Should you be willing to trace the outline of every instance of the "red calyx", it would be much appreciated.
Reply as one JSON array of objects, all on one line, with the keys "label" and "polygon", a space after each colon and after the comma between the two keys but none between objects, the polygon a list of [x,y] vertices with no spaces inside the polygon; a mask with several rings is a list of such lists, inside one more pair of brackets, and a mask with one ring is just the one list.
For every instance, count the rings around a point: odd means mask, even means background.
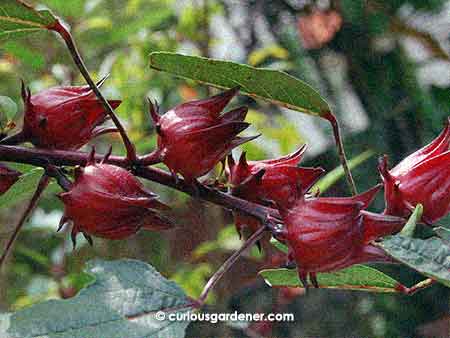
[{"label": "red calyx", "polygon": [[300,279],[306,287],[308,274],[312,283],[317,286],[315,276],[316,272],[328,272],[344,268],[354,264],[379,261],[386,262],[391,260],[382,250],[370,243],[373,240],[399,231],[405,225],[405,219],[399,217],[382,215],[371,213],[364,210],[371,202],[381,187],[379,185],[357,196],[344,198],[322,197],[305,198],[302,191],[299,191],[295,197],[295,202],[290,205],[280,205],[279,209],[286,228],[280,238],[289,246],[289,259],[296,262]]},{"label": "red calyx", "polygon": [[[243,152],[238,163],[236,163],[231,155],[228,157],[229,175],[229,181],[233,187],[231,191],[233,195],[240,197],[253,202],[273,207],[277,204],[285,204],[297,188],[297,184],[301,184],[307,192],[324,172],[323,168],[311,168],[297,167],[306,149],[306,144],[295,152],[279,158],[260,161],[247,161]],[[250,229],[252,233],[258,229],[261,225],[259,221],[253,217],[235,213],[235,222],[238,233],[242,235],[242,232],[246,229]]]},{"label": "red calyx", "polygon": [[[28,141],[37,147],[41,148],[56,149],[77,149],[84,145],[93,138],[99,135],[110,132],[116,132],[115,128],[105,128],[99,127],[107,118],[107,114],[103,107],[102,103],[98,100],[92,90],[87,86],[58,87],[50,88],[32,96],[30,90],[23,85],[22,90],[22,95],[25,107],[23,130],[21,136],[24,141]],[[117,108],[121,102],[120,100],[108,100],[112,108]],[[100,87],[106,79],[106,78],[98,83]]]},{"label": "red calyx", "polygon": [[4,165],[0,164],[0,195],[4,194],[19,178],[21,175],[21,173],[8,167]]},{"label": "red calyx", "polygon": [[68,220],[73,222],[72,237],[75,246],[76,235],[81,232],[90,240],[90,235],[111,239],[123,239],[132,235],[142,228],[148,230],[161,230],[172,227],[172,223],[159,212],[169,210],[167,206],[157,200],[157,195],[145,189],[141,183],[131,173],[124,169],[113,165],[89,163],[86,167],[77,169],[74,183],[68,192],[60,193],[59,197],[65,205],[65,212],[60,224],[60,229]]},{"label": "red calyx", "polygon": [[450,122],[449,117],[446,127],[438,137],[429,144],[405,158],[396,166],[388,171],[387,155],[381,159],[378,168],[384,184],[386,205],[385,214],[408,217],[417,204],[422,204],[424,208],[422,217],[422,221],[431,225],[450,212]]},{"label": "red calyx", "polygon": [[160,160],[174,173],[179,173],[189,182],[207,173],[218,163],[234,148],[257,137],[236,137],[240,132],[248,128],[249,124],[244,122],[247,111],[247,107],[241,107],[221,115],[222,111],[228,103],[238,92],[238,88],[234,88],[207,99],[193,101],[179,105],[162,116],[158,115],[157,111],[151,103],[150,108],[151,116],[155,124],[158,135],[158,152]]}]

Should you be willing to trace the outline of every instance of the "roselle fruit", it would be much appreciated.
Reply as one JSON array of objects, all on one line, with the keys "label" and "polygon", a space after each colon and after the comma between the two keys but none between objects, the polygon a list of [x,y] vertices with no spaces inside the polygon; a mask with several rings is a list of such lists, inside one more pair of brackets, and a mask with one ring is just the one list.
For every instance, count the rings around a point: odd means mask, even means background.
[{"label": "roselle fruit", "polygon": [[387,262],[391,261],[384,251],[373,245],[371,241],[399,231],[405,225],[405,219],[394,216],[377,214],[365,211],[381,187],[380,184],[366,192],[353,197],[305,197],[304,192],[299,188],[293,199],[279,205],[279,211],[286,227],[276,236],[289,247],[288,259],[296,263],[300,279],[304,285],[308,285],[307,276],[309,275],[312,283],[317,287],[316,273],[335,271],[355,264],[373,262]]},{"label": "roselle fruit", "polygon": [[8,167],[4,165],[0,164],[0,195],[4,194],[13,184],[17,182],[17,181],[21,175],[21,173]]},{"label": "roselle fruit", "polygon": [[422,221],[430,225],[447,215],[450,211],[450,118],[448,118],[446,126],[442,133],[428,145],[415,152],[404,159],[392,169],[388,170],[388,161],[386,155],[381,159],[378,168],[384,184],[386,205],[385,214],[407,217],[411,214],[417,204],[422,204],[423,208]]},{"label": "roselle fruit", "polygon": [[237,93],[238,89],[234,88],[212,97],[205,99],[188,102],[177,106],[160,117],[151,103],[150,112],[155,125],[158,136],[158,143],[157,154],[159,158],[170,170],[174,175],[181,174],[187,182],[192,182],[197,178],[206,174],[234,148],[257,137],[236,137],[239,133],[249,127],[249,123],[243,122],[247,113],[247,107],[238,108],[221,115],[224,108]]},{"label": "roselle fruit", "polygon": [[[96,97],[94,92],[87,86],[76,86],[56,87],[45,90],[32,96],[30,90],[23,85],[22,90],[22,97],[25,105],[23,128],[20,133],[3,141],[4,144],[12,144],[18,141],[29,141],[35,146],[40,148],[70,150],[77,149],[84,145],[96,136],[117,130],[113,128],[106,128],[99,126],[106,120],[108,116],[102,104]],[[112,108],[117,108],[120,104],[121,100],[110,100],[109,102]],[[97,84],[102,85],[105,79]]]},{"label": "roselle fruit", "polygon": [[[293,190],[297,190],[297,184],[301,184],[306,193],[324,172],[323,168],[306,168],[297,166],[301,160],[306,149],[306,144],[295,152],[279,158],[259,161],[246,161],[246,153],[242,153],[238,163],[235,163],[232,155],[228,156],[229,180],[232,186],[231,192],[235,196],[257,203],[272,207],[275,207],[276,203],[283,203],[293,195]],[[235,214],[235,223],[238,233],[242,236],[244,232],[254,233],[261,225],[259,220],[251,216],[236,212]]]},{"label": "roselle fruit", "polygon": [[129,172],[123,168],[112,165],[100,163],[101,164],[90,163],[85,168],[76,168],[75,181],[68,191],[58,195],[63,202],[65,207],[64,215],[60,223],[60,228],[68,221],[72,221],[73,225],[71,236],[75,246],[75,238],[79,232],[83,233],[88,239],[90,235],[110,239],[124,239],[136,233],[139,229],[154,230],[162,230],[170,228],[172,224],[161,212],[168,211],[168,207],[157,200],[157,195],[145,189],[141,183]]}]

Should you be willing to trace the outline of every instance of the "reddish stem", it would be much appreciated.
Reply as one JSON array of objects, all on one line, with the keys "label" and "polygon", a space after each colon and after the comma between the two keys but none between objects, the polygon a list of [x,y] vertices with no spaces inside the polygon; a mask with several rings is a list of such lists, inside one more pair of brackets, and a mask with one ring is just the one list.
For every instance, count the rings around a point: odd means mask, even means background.
[{"label": "reddish stem", "polygon": [[11,250],[14,243],[17,238],[19,233],[25,222],[37,204],[43,192],[49,183],[49,177],[44,173],[38,184],[37,188],[30,201],[27,207],[14,230],[14,231],[7,243],[3,253],[0,259],[0,267],[2,266],[8,255]]},{"label": "reddish stem", "polygon": [[[226,208],[242,212],[255,217],[264,222],[265,222],[268,214],[276,218],[279,217],[277,210],[244,200],[203,185],[192,186],[180,178],[177,183],[171,174],[163,170],[155,168],[138,165],[133,172],[138,176],[178,190]],[[52,150],[0,145],[0,160],[8,162],[15,162],[29,164],[46,168],[49,163],[59,166],[74,166],[78,165],[83,166],[89,161],[90,154],[78,151],[72,151]],[[105,162],[126,168],[129,166],[128,158],[116,156],[110,156]],[[104,157],[104,155],[95,155],[95,159],[100,162]]]},{"label": "reddish stem", "polygon": [[396,289],[401,293],[407,295],[412,295],[419,291],[420,291],[429,287],[436,283],[435,279],[428,278],[416,284],[409,288],[401,284],[397,285]]},{"label": "reddish stem", "polygon": [[90,87],[104,107],[106,111],[111,118],[120,134],[127,152],[127,159],[132,163],[137,160],[136,151],[125,130],[109,103],[104,97],[95,83],[92,79],[82,58],[71,34],[58,20],[54,25],[48,28],[58,33],[63,38],[74,61],[83,76]]},{"label": "reddish stem", "polygon": [[6,145],[15,145],[20,144],[27,141],[27,140],[23,132],[23,131],[18,132],[18,133],[8,136],[1,140],[1,144]]},{"label": "reddish stem", "polygon": [[161,159],[159,150],[155,150],[150,153],[139,158],[138,160],[139,164],[146,166],[153,165],[161,162]]},{"label": "reddish stem", "polygon": [[331,123],[336,144],[338,151],[339,158],[346,176],[347,181],[352,194],[357,196],[357,191],[356,186],[349,167],[345,152],[341,134],[339,124],[336,118],[332,112],[329,112],[323,116],[326,119]]},{"label": "reddish stem", "polygon": [[210,291],[214,288],[217,283],[223,276],[227,272],[228,272],[240,256],[244,253],[259,240],[260,240],[267,228],[266,226],[262,226],[245,241],[241,248],[234,252],[219,268],[208,281],[203,290],[199,298],[195,303],[195,307],[199,308],[203,306],[206,301]]}]

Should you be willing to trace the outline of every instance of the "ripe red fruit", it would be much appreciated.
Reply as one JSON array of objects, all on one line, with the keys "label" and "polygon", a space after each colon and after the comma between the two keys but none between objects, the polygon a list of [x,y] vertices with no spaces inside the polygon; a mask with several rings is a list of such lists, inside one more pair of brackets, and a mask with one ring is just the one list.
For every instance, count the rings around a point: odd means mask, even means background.
[{"label": "ripe red fruit", "polygon": [[[283,157],[269,160],[257,161],[247,161],[243,152],[238,163],[236,163],[231,155],[228,157],[229,175],[229,181],[232,185],[231,191],[233,195],[257,203],[274,207],[278,203],[285,203],[287,199],[291,197],[297,188],[297,184],[300,182],[305,192],[308,191],[317,180],[325,171],[321,168],[309,168],[297,167],[306,149],[306,144],[296,151]],[[235,222],[238,233],[241,235],[245,229],[250,229],[253,233],[262,225],[256,218],[238,213],[235,213]]]},{"label": "ripe red fruit", "polygon": [[145,189],[141,183],[131,173],[124,169],[113,165],[92,163],[83,168],[77,168],[74,183],[68,192],[64,192],[58,195],[65,205],[65,212],[60,224],[60,228],[69,220],[73,222],[72,237],[74,244],[77,233],[81,232],[89,239],[89,235],[111,239],[123,239],[132,235],[142,228],[148,230],[163,230],[172,226],[169,220],[159,213],[169,208],[157,200],[157,195]]},{"label": "ripe red fruit", "polygon": [[286,243],[289,248],[289,259],[296,262],[300,278],[304,285],[307,286],[307,276],[310,275],[311,282],[317,287],[317,281],[315,276],[316,272],[326,272],[338,270],[354,264],[379,261],[384,262],[392,260],[380,249],[369,242],[373,240],[399,231],[405,225],[405,220],[399,217],[375,214],[364,210],[372,201],[381,186],[379,185],[357,196],[344,198],[332,197],[321,197],[305,198],[300,188],[294,199],[279,208],[285,227],[279,236],[282,241]]},{"label": "ripe red fruit", "polygon": [[158,115],[154,107],[150,103],[150,113],[155,124],[158,137],[158,147],[157,151],[159,159],[168,167],[173,174],[180,173],[187,182],[192,182],[197,178],[207,173],[233,149],[239,145],[251,140],[256,137],[236,137],[240,132],[248,128],[249,124],[244,122],[247,111],[246,107],[237,108],[221,115],[222,111],[228,103],[237,93],[239,89],[235,88],[206,99],[188,102],[175,107],[162,116]]},{"label": "ripe red fruit", "polygon": [[450,117],[446,126],[442,133],[428,145],[408,156],[392,169],[388,170],[387,156],[384,156],[381,160],[378,168],[384,183],[386,205],[385,214],[395,215],[403,217],[408,217],[414,209],[417,204],[422,204],[424,208],[422,219],[426,224],[432,224],[450,212]]},{"label": "ripe red fruit", "polygon": [[18,180],[21,175],[21,173],[8,167],[4,165],[0,164],[0,196],[4,193]]},{"label": "ripe red fruit", "polygon": [[267,160],[255,161],[247,161],[245,151],[241,156],[239,162],[236,164],[232,156],[228,156],[229,174],[229,180],[233,187],[232,192],[233,194],[253,201],[262,203],[270,201],[274,203],[282,203],[288,198],[293,195],[293,191],[297,189],[297,184],[300,183],[304,191],[308,191],[312,186],[325,171],[321,168],[306,168],[297,166],[301,160],[306,149],[306,145],[304,145],[295,152],[279,158]]},{"label": "ripe red fruit", "polygon": [[[58,149],[77,149],[84,145],[93,138],[101,134],[117,131],[113,128],[98,127],[107,119],[107,115],[102,104],[96,97],[92,90],[87,86],[58,87],[50,88],[32,96],[30,90],[25,88],[23,84],[22,95],[25,107],[23,128],[21,135],[22,141],[28,141],[37,147],[41,148]],[[112,108],[116,108],[120,105],[121,101],[117,100],[110,100],[109,102]],[[105,79],[99,82],[98,86],[102,85]]]}]

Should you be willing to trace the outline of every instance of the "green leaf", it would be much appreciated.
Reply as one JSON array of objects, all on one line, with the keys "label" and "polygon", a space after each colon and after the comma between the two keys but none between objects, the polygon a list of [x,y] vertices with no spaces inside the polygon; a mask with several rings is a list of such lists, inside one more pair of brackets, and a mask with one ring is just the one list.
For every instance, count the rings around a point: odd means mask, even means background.
[{"label": "green leaf", "polygon": [[438,236],[447,241],[450,241],[450,229],[443,227],[438,227],[434,229],[435,232]]},{"label": "green leaf", "polygon": [[282,251],[282,252],[287,254],[288,252],[288,247],[276,239],[272,237],[270,240],[270,243],[275,246],[278,250]]},{"label": "green leaf", "polygon": [[0,115],[2,119],[4,118],[8,120],[12,120],[17,112],[18,108],[17,109],[17,105],[11,98],[4,96],[0,96]]},{"label": "green leaf", "polygon": [[232,62],[166,52],[155,52],[150,54],[150,68],[171,73],[180,77],[191,79],[220,88],[229,88],[240,86],[242,93],[252,97],[263,99],[278,105],[307,114],[324,117],[330,110],[329,106],[316,90],[304,82],[286,73],[271,69],[257,68]]},{"label": "green leaf", "polygon": [[[326,191],[345,175],[342,165],[339,166],[329,172],[316,183],[311,189],[312,192],[320,191],[322,193]],[[354,169],[374,155],[374,153],[372,150],[368,150],[351,159],[348,163],[350,170]]]},{"label": "green leaf", "polygon": [[[22,173],[17,182],[6,192],[0,196],[0,208],[6,208],[11,207],[20,202],[32,196],[36,189],[39,181],[44,172],[43,168],[37,168],[30,165],[22,164],[11,164],[10,167]],[[55,194],[61,190],[59,186],[53,179],[49,184],[47,188],[45,189],[45,193],[50,194]]]},{"label": "green leaf", "polygon": [[17,105],[13,100],[6,96],[0,96],[0,132],[4,132],[4,131],[9,129],[9,126],[11,126],[11,123],[18,110]]},{"label": "green leaf", "polygon": [[44,172],[44,170],[40,168],[29,169],[27,172],[20,171],[23,173],[18,180],[7,192],[0,196],[0,208],[5,208],[10,207],[19,202],[25,199],[31,195],[35,190],[41,177]]},{"label": "green leaf", "polygon": [[[121,338],[125,337],[130,338],[146,337],[159,338],[174,338],[183,337],[188,321],[169,321],[167,317],[168,313],[191,311],[191,303],[182,290],[173,282],[167,280],[163,277],[151,266],[145,263],[133,260],[106,261],[96,260],[88,263],[87,272],[95,276],[95,281],[75,297],[65,300],[53,300],[44,302],[19,311],[0,316],[0,336],[6,338],[44,337],[49,338]],[[158,321],[155,314],[159,311],[163,311],[166,315],[166,320]]]},{"label": "green leaf", "polygon": [[399,234],[408,237],[412,237],[414,234],[414,230],[415,232],[416,225],[420,220],[422,216],[423,211],[423,207],[421,204],[417,204],[414,210],[414,211],[409,218],[407,222]]},{"label": "green leaf", "polygon": [[416,238],[412,238],[401,235],[394,235],[386,238],[377,244],[382,248],[393,258],[407,265],[413,269],[427,276],[437,280],[450,287],[450,247],[440,239],[435,237],[425,240]]},{"label": "green leaf", "polygon": [[[398,281],[375,269],[364,265],[355,265],[348,268],[336,272],[328,273],[317,273],[317,280],[320,288],[339,289],[355,290],[373,292],[382,292],[386,293],[393,292],[398,292],[397,287],[401,285]],[[288,269],[283,268],[279,269],[268,269],[260,271],[259,274],[265,279],[266,283],[273,287],[287,286],[294,287],[301,286],[296,269]]]},{"label": "green leaf", "polygon": [[11,36],[19,36],[45,29],[47,29],[57,22],[57,20],[49,10],[42,10],[38,11],[23,2],[19,0],[2,0],[0,4],[0,40],[8,38]]}]

